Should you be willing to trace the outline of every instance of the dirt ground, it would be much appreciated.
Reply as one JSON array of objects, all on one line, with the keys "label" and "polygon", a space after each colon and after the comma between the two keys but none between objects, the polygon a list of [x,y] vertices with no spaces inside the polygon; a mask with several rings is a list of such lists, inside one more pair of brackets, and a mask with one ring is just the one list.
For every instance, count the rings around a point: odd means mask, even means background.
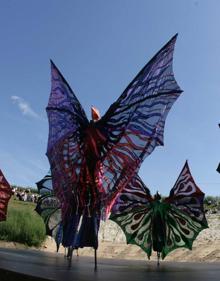
[{"label": "dirt ground", "polygon": [[[199,262],[220,262],[220,214],[213,214],[207,216],[209,228],[202,231],[197,238],[193,245],[193,250],[191,251],[187,249],[181,248],[175,250],[169,254],[166,258],[167,261],[177,261],[188,262],[192,261]],[[99,236],[99,240],[98,257],[125,259],[147,260],[147,256],[138,246],[126,244],[125,237],[121,230],[115,223],[109,221],[101,225]],[[39,250],[44,251],[55,252],[56,250],[55,242],[52,238],[48,237],[42,246]],[[0,247],[15,248],[25,248],[25,246],[17,243],[8,242],[0,241]],[[90,256],[94,255],[93,249],[89,248],[79,249],[79,256]],[[156,260],[156,253],[153,253],[151,260]],[[64,248],[61,247],[59,252],[64,253]]]}]

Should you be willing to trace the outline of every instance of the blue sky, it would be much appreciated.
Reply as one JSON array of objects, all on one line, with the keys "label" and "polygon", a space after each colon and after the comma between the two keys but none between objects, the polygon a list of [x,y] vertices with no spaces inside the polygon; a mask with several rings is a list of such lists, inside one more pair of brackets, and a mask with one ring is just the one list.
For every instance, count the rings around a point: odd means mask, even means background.
[{"label": "blue sky", "polygon": [[95,0],[68,1],[48,0],[9,0],[0,2],[0,32],[1,38],[0,51],[0,109],[1,130],[0,153],[0,167],[10,183],[26,186],[35,186],[35,182],[43,177],[49,169],[49,163],[45,155],[48,135],[48,124],[45,110],[50,92],[50,69],[49,58],[53,59],[73,89],[89,117],[91,104],[97,106],[103,114],[118,97],[133,78],[147,62],[175,33],[179,32],[174,55],[174,70],[176,79],[184,92],[174,105],[168,116],[165,128],[165,146],[157,148],[142,164],[140,175],[153,193],[158,189],[163,195],[168,194],[187,159],[196,182],[206,194],[220,195],[220,175],[215,171],[220,159],[219,145],[220,141],[220,132],[218,125],[220,118],[219,104],[220,96],[220,19],[219,15],[220,5],[218,0],[189,1],[153,0],[113,0],[109,1]]}]

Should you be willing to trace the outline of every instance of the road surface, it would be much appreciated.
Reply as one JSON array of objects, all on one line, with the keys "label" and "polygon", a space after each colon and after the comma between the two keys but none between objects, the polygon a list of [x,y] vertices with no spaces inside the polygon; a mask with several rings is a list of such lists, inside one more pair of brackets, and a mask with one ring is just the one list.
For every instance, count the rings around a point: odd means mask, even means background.
[{"label": "road surface", "polygon": [[42,251],[10,249],[0,248],[0,280],[3,281],[17,280],[15,281],[26,280],[44,280],[67,281],[112,281],[116,280],[121,281],[202,281],[220,281],[220,263],[175,263],[162,261],[158,268],[156,262],[107,259],[98,259],[98,269],[95,273],[94,268],[93,258],[89,257],[79,257],[73,256],[71,265],[61,254],[41,252]]}]

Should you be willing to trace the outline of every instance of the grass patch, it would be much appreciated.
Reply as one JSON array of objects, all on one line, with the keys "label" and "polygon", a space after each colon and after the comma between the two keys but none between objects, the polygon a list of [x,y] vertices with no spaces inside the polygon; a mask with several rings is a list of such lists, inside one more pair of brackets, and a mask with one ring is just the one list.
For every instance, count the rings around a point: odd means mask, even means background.
[{"label": "grass patch", "polygon": [[25,244],[29,246],[34,246],[39,247],[44,240],[46,236],[44,223],[40,216],[34,211],[36,205],[33,203],[17,201],[12,198],[9,203],[7,216],[7,220],[3,222],[0,222],[0,240],[3,240],[17,242]]}]

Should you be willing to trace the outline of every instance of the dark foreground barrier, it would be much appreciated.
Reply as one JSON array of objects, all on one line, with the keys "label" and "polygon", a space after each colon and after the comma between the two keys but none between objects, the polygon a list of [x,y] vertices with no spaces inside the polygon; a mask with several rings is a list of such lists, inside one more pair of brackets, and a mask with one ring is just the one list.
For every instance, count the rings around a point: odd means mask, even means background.
[{"label": "dark foreground barrier", "polygon": [[7,271],[9,270],[0,269],[0,280],[3,281],[47,281],[50,279],[43,279],[41,278],[28,275],[25,275],[17,272]]}]

